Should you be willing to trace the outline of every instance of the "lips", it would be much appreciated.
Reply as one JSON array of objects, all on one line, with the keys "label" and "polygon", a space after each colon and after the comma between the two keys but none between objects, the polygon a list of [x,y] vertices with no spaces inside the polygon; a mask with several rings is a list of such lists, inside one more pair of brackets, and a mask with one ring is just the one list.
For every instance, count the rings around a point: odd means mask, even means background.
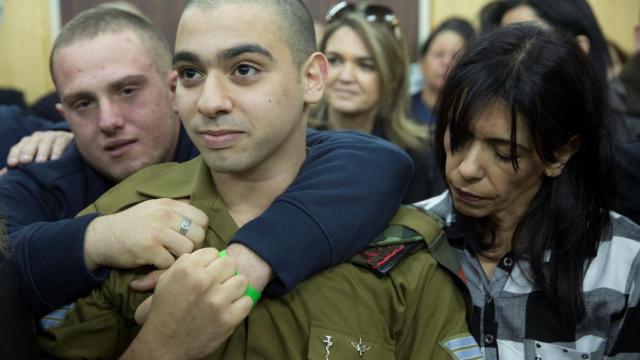
[{"label": "lips", "polygon": [[237,130],[210,130],[199,132],[203,139],[206,147],[214,150],[227,148],[233,146],[245,132]]},{"label": "lips", "polygon": [[464,191],[456,187],[454,187],[454,192],[457,198],[461,200],[466,203],[472,204],[476,204],[484,200],[488,200],[490,198],[480,196],[476,194]]},{"label": "lips", "polygon": [[335,88],[331,90],[335,95],[342,96],[353,96],[358,94],[358,92],[354,90],[347,89],[341,88]]},{"label": "lips", "polygon": [[126,154],[129,150],[132,145],[138,141],[134,139],[118,139],[116,140],[112,140],[106,143],[106,144],[103,148],[108,154],[110,157],[117,158],[122,156]]}]

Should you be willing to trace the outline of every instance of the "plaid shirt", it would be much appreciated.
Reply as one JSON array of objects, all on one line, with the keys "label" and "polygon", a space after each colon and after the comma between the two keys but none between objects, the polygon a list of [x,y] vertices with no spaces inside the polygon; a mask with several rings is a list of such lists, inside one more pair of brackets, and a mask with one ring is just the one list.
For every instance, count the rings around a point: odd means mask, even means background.
[{"label": "plaid shirt", "polygon": [[640,359],[640,226],[617,214],[612,213],[612,236],[602,240],[596,257],[587,263],[582,292],[586,308],[586,320],[576,326],[563,323],[558,308],[543,296],[541,292],[527,280],[529,264],[525,259],[514,263],[511,254],[506,254],[500,261],[492,278],[487,278],[478,261],[465,246],[465,233],[456,223],[450,195],[446,192],[438,196],[415,204],[440,216],[446,221],[446,232],[450,243],[456,249],[473,302],[473,312],[470,325],[471,332],[482,347],[484,359],[525,359],[529,360],[564,359]]}]

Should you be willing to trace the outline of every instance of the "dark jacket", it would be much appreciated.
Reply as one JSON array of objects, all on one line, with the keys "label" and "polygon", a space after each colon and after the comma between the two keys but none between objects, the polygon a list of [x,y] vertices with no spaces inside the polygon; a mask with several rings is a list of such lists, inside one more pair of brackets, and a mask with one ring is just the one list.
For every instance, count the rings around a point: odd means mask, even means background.
[{"label": "dark jacket", "polygon": [[640,135],[633,141],[617,145],[615,153],[615,172],[617,184],[616,191],[616,202],[614,208],[615,211],[628,217],[635,222],[640,224]]},{"label": "dark jacket", "polygon": [[0,359],[10,359],[14,360],[31,359],[38,359],[38,353],[36,345],[35,328],[33,319],[30,314],[27,307],[20,294],[18,278],[12,266],[8,263],[4,257],[0,253],[0,319],[0,340]]}]

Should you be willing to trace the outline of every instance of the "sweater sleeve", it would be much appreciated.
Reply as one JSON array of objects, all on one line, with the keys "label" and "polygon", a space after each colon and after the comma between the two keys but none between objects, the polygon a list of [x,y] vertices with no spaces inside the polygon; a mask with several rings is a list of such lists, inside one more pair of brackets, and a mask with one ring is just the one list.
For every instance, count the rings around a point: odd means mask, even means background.
[{"label": "sweater sleeve", "polygon": [[265,288],[265,295],[275,296],[288,292],[297,284],[309,277],[350,258],[372,241],[386,226],[400,204],[408,185],[413,169],[411,158],[401,149],[385,140],[360,132],[338,131],[325,132],[309,130],[307,136],[308,154],[299,174],[287,190],[275,200],[266,212],[241,228],[231,241],[245,245],[263,258],[271,267],[276,279]]},{"label": "sweater sleeve", "polygon": [[25,296],[35,315],[42,315],[53,309],[65,305],[81,296],[87,295],[94,286],[102,281],[107,276],[107,270],[102,269],[95,272],[89,271],[86,267],[83,254],[84,233],[88,225],[98,214],[90,214],[79,218],[52,221],[53,214],[62,211],[57,208],[55,200],[47,196],[54,196],[42,189],[28,176],[21,176],[19,171],[13,169],[1,179],[0,186],[0,203],[3,208],[1,212],[5,218],[9,240],[13,251],[11,261],[19,275]]}]

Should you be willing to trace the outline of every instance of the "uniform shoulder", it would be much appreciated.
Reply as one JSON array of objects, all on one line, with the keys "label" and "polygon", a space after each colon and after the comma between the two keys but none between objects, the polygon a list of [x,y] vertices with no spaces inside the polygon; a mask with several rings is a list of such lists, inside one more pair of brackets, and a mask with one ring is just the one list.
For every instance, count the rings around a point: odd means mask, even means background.
[{"label": "uniform shoulder", "polygon": [[385,230],[365,249],[354,257],[351,262],[369,269],[378,276],[385,276],[391,273],[400,262],[423,249],[430,249],[444,240],[443,222],[438,216],[423,209],[411,206],[401,206],[396,213]]},{"label": "uniform shoulder", "polygon": [[173,162],[151,165],[140,170],[122,181],[103,194],[96,202],[80,213],[80,215],[86,212],[99,212],[105,214],[113,213],[145,200],[152,198],[146,194],[141,193],[138,189],[142,186],[151,182],[157,182],[177,172],[180,173],[185,166],[194,160],[184,163],[177,163]]}]

